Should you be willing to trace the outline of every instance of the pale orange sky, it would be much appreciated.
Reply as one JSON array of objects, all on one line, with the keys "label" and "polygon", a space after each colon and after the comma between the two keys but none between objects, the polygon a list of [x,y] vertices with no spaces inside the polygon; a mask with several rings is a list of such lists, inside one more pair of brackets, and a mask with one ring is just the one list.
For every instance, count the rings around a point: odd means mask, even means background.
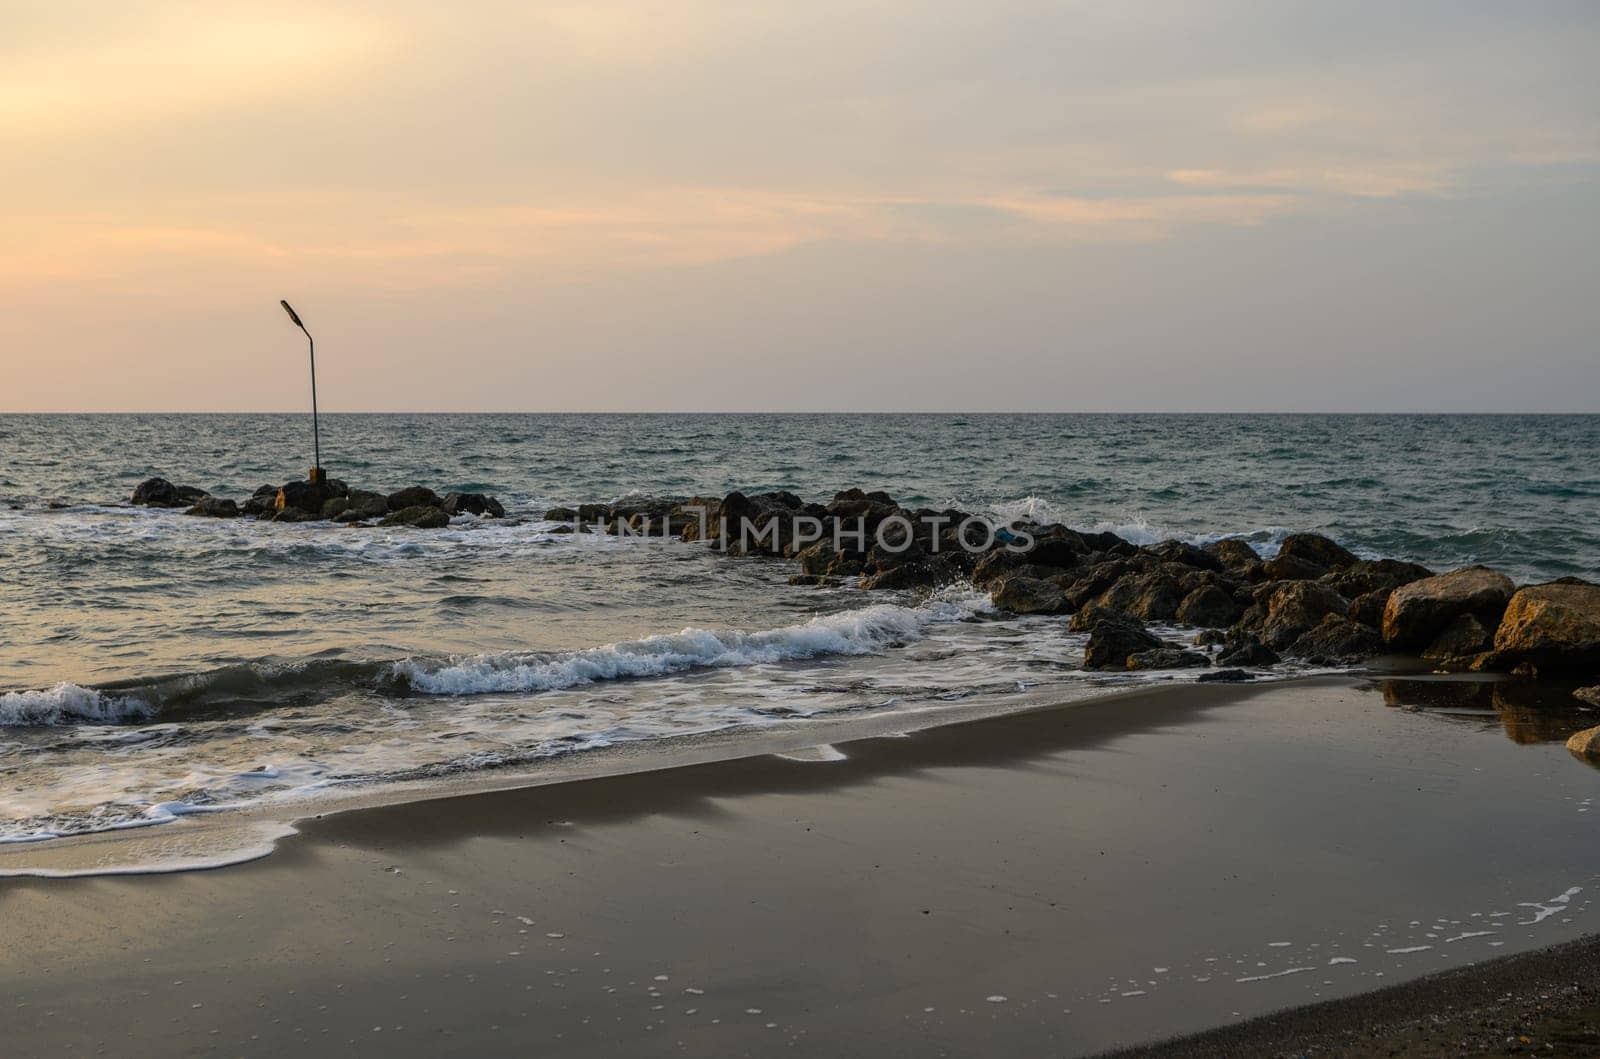
[{"label": "pale orange sky", "polygon": [[317,335],[325,409],[1483,408],[1600,410],[1595,270],[1600,18],[1591,4],[1351,3],[812,2],[374,3],[0,3],[0,410],[273,410],[303,405],[302,349],[275,302],[290,297]]}]

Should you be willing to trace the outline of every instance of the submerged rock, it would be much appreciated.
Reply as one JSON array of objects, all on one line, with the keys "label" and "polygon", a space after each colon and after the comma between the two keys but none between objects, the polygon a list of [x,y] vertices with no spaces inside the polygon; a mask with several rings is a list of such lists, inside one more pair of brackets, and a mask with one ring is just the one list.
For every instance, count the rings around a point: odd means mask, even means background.
[{"label": "submerged rock", "polygon": [[1600,669],[1600,587],[1577,579],[1564,579],[1553,583],[1523,588],[1512,596],[1495,635],[1494,650],[1515,665],[1526,665],[1539,672],[1594,672]]},{"label": "submerged rock", "polygon": [[1255,674],[1242,669],[1230,668],[1205,673],[1198,676],[1197,681],[1202,683],[1215,682],[1246,682],[1256,679]]},{"label": "submerged rock", "polygon": [[1475,566],[1405,584],[1395,589],[1386,603],[1382,629],[1384,638],[1393,648],[1418,649],[1429,644],[1461,615],[1470,614],[1489,630],[1498,625],[1515,587],[1506,575],[1481,566]]},{"label": "submerged rock", "polygon": [[201,498],[184,512],[187,515],[220,518],[235,518],[240,517],[241,513],[236,503],[230,499],[213,497],[208,495]]}]

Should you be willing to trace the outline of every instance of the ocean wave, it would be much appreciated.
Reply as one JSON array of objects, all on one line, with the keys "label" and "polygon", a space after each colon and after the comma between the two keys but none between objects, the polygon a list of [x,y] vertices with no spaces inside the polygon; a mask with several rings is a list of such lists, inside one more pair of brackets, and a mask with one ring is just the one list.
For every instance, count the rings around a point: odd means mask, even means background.
[{"label": "ocean wave", "polygon": [[920,638],[927,625],[964,620],[991,609],[987,596],[964,593],[936,597],[917,607],[880,604],[814,618],[804,623],[762,631],[714,631],[695,628],[555,655],[487,654],[440,665],[409,659],[394,663],[393,674],[414,690],[435,696],[558,690],[595,682],[669,675],[699,669],[755,666],[823,656],[869,654]]},{"label": "ocean wave", "polygon": [[154,711],[149,703],[136,696],[116,695],[70,683],[62,683],[48,689],[16,691],[0,694],[0,727],[51,726],[70,724],[121,724],[148,718]]}]

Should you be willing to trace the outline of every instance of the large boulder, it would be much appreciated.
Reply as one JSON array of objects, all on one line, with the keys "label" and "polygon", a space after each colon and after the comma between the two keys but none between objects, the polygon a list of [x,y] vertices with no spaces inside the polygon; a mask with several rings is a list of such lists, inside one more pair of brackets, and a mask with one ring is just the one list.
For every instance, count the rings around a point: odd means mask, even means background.
[{"label": "large boulder", "polygon": [[1280,546],[1278,557],[1288,557],[1298,559],[1328,569],[1339,569],[1351,566],[1358,561],[1356,556],[1329,538],[1318,534],[1310,533],[1296,533],[1286,537]]},{"label": "large boulder", "polygon": [[1206,545],[1204,550],[1218,560],[1224,568],[1232,570],[1242,570],[1260,562],[1260,557],[1246,541],[1238,538],[1226,538]]},{"label": "large boulder", "polygon": [[410,486],[391,493],[385,498],[389,508],[395,512],[414,507],[442,507],[443,500],[429,488],[418,486]]},{"label": "large boulder", "polygon": [[1581,687],[1572,692],[1575,698],[1591,706],[1600,707],[1600,684],[1591,686]]},{"label": "large boulder", "polygon": [[1216,585],[1203,585],[1186,594],[1176,612],[1176,619],[1183,624],[1212,628],[1226,628],[1238,620],[1244,609],[1231,594]]},{"label": "large boulder", "polygon": [[1419,649],[1429,644],[1461,615],[1470,614],[1486,628],[1496,628],[1514,590],[1514,584],[1505,575],[1482,566],[1475,566],[1401,585],[1391,593],[1385,607],[1382,630],[1384,638],[1391,646],[1400,649]]},{"label": "large boulder", "polygon": [[351,523],[383,518],[389,511],[386,497],[381,494],[358,489],[350,491],[346,496],[331,498],[325,504],[321,513],[323,518],[342,523]]},{"label": "large boulder", "polygon": [[1573,734],[1566,742],[1567,749],[1577,756],[1592,763],[1600,764],[1600,725]]},{"label": "large boulder", "polygon": [[1537,672],[1594,672],[1600,669],[1600,586],[1571,578],[1549,584],[1525,587],[1512,596],[1496,631],[1494,645],[1496,653],[1511,664],[1532,666]]},{"label": "large boulder", "polygon": [[276,497],[280,487],[273,485],[262,485],[256,489],[250,497],[239,505],[242,514],[257,517],[270,517],[276,510]]},{"label": "large boulder", "polygon": [[1120,579],[1088,603],[1088,608],[1119,614],[1144,621],[1171,621],[1176,619],[1178,609],[1186,596],[1177,580],[1159,572],[1128,575]]},{"label": "large boulder", "polygon": [[[1382,590],[1386,601],[1388,591],[1405,584],[1434,576],[1433,571],[1419,564],[1390,559],[1359,560],[1352,564],[1324,575],[1321,580],[1347,597],[1351,599]],[[1376,626],[1379,622],[1367,622]]]},{"label": "large boulder", "polygon": [[1221,558],[1213,553],[1189,543],[1172,539],[1141,549],[1165,562],[1175,563],[1200,569],[1221,572],[1225,567]]},{"label": "large boulder", "polygon": [[1019,614],[1048,613],[1059,613],[1068,609],[1062,590],[1052,582],[1025,576],[1013,576],[1001,582],[992,594],[992,601],[997,608]]},{"label": "large boulder", "polygon": [[[476,493],[448,492],[440,506],[450,515],[470,514],[482,517],[505,518],[504,506],[495,497]],[[667,513],[662,511],[658,516],[665,519]]]},{"label": "large boulder", "polygon": [[1094,625],[1085,650],[1084,668],[1090,670],[1125,670],[1130,656],[1143,652],[1169,646],[1137,623],[1102,614]]},{"label": "large boulder", "polygon": [[348,487],[341,480],[329,478],[321,482],[295,481],[285,483],[276,493],[275,508],[280,512],[289,509],[294,509],[320,518],[325,505],[332,499],[348,495]]},{"label": "large boulder", "polygon": [[1295,580],[1276,583],[1258,588],[1256,601],[1241,620],[1242,632],[1254,633],[1264,645],[1276,651],[1284,651],[1301,636],[1315,627],[1329,614],[1346,615],[1350,603],[1335,590],[1314,581]]},{"label": "large boulder", "polygon": [[172,508],[192,505],[209,495],[203,490],[190,486],[178,486],[163,477],[154,477],[141,482],[133,491],[130,501],[133,505]]},{"label": "large boulder", "polygon": [[379,525],[386,526],[406,526],[424,529],[443,528],[449,524],[450,516],[439,507],[424,505],[417,505],[390,512]]},{"label": "large boulder", "polygon": [[1328,567],[1294,554],[1280,554],[1264,562],[1262,568],[1266,577],[1272,581],[1316,580],[1326,575],[1329,571]]},{"label": "large boulder", "polygon": [[1379,633],[1373,628],[1356,622],[1342,614],[1331,613],[1324,616],[1318,624],[1298,637],[1288,648],[1289,654],[1315,664],[1338,665],[1363,660],[1383,653],[1385,645]]}]

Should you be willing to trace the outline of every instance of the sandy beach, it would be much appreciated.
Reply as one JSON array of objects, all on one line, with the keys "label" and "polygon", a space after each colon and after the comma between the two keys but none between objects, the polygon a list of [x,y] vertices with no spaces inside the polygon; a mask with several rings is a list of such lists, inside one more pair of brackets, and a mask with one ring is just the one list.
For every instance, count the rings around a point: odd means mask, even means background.
[{"label": "sandy beach", "polygon": [[1588,809],[1596,774],[1555,743],[1509,740],[1495,712],[1403,708],[1373,680],[1333,678],[1254,687],[1180,687],[822,748],[373,808],[306,821],[267,858],[216,871],[110,878],[0,880],[0,916],[9,1054],[343,1054],[747,1054],[1087,1054],[1191,1033],[1583,936],[1599,866]]}]

